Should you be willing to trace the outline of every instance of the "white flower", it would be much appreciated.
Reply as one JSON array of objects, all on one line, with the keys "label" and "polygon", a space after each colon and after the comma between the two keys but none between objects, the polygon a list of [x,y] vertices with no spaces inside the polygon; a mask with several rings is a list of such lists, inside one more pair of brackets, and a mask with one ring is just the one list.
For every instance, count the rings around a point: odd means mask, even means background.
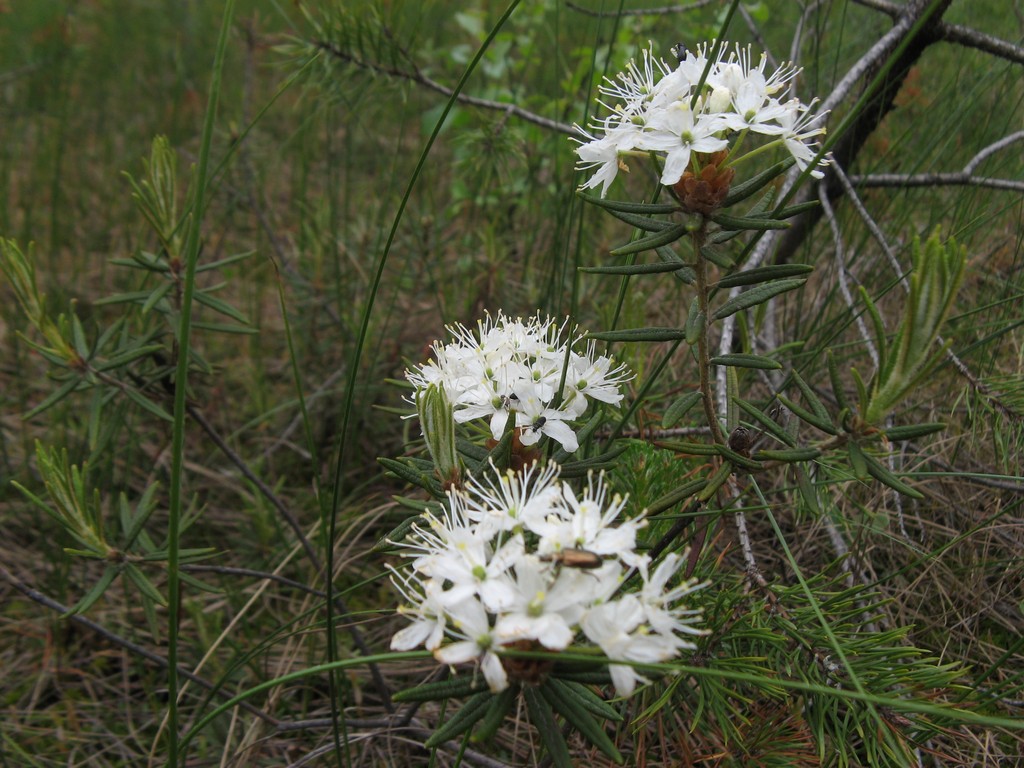
[{"label": "white flower", "polygon": [[[694,625],[701,613],[679,602],[702,586],[688,580],[671,587],[684,556],[669,553],[651,574],[647,557],[636,552],[636,532],[643,524],[642,514],[623,521],[628,500],[609,491],[602,475],[592,475],[581,493],[557,479],[557,465],[533,465],[521,474],[501,473],[491,466],[483,478],[469,480],[465,492],[449,492],[445,512],[425,515],[428,525],[413,524],[408,539],[397,544],[413,562],[410,572],[390,567],[392,581],[405,602],[399,612],[412,620],[391,639],[392,650],[407,650],[422,644],[443,664],[477,663],[493,692],[504,690],[511,682],[500,657],[502,648],[520,643],[557,651],[588,642],[599,647],[611,662],[610,672],[619,695],[628,696],[642,678],[628,662],[651,664],[666,662],[694,644],[682,637],[703,634]],[[638,593],[620,594],[627,567],[636,567],[643,579]]]},{"label": "white flower", "polygon": [[[595,357],[593,342],[582,353],[571,348],[581,340],[575,333],[567,333],[565,324],[560,326],[550,318],[510,318],[499,312],[495,319],[488,315],[473,331],[459,324],[448,328],[455,341],[433,345],[434,359],[407,372],[406,376],[418,393],[433,385],[443,388],[453,410],[453,418],[457,424],[486,418],[492,439],[499,441],[511,422],[519,431],[522,444],[533,445],[546,435],[557,441],[568,453],[578,449],[578,440],[569,422],[584,415],[592,399],[616,406],[622,400],[621,385],[631,377],[624,366],[613,367],[611,358]],[[563,370],[568,359],[570,370]]]},{"label": "white flower", "polygon": [[[728,148],[736,132],[742,137],[748,132],[782,138],[782,143],[804,169],[815,153],[805,142],[819,131],[803,131],[822,116],[809,115],[809,107],[794,99],[782,103],[800,69],[786,63],[766,75],[766,57],[762,54],[754,66],[750,48],[718,46],[714,41],[697,46],[674,69],[645,49],[642,66],[630,61],[625,71],[601,85],[598,103],[609,111],[608,117],[595,119],[589,132],[579,128],[578,169],[595,173],[581,185],[583,189],[600,187],[603,198],[619,170],[625,168],[624,157],[657,154],[663,162],[661,184],[675,185],[688,170],[693,170],[693,153],[711,154]],[[729,157],[730,165],[741,159]]]},{"label": "white flower", "polygon": [[487,612],[482,604],[475,600],[467,600],[450,608],[454,633],[460,640],[434,650],[434,656],[440,662],[451,665],[478,660],[482,671],[491,691],[497,693],[508,687],[508,678],[500,659],[493,651],[497,644],[492,634],[490,621]]}]

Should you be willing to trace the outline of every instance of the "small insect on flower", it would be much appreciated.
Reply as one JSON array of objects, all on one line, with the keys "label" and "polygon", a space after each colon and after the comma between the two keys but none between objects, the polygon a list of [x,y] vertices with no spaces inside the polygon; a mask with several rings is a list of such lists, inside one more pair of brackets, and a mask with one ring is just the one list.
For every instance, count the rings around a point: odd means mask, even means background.
[{"label": "small insect on flower", "polygon": [[532,432],[537,432],[541,430],[547,421],[547,417],[541,416],[528,427]]},{"label": "small insect on flower", "polygon": [[684,43],[679,42],[670,47],[670,51],[675,58],[680,62],[686,59],[688,51]]},{"label": "small insect on flower", "polygon": [[566,567],[588,570],[599,568],[603,563],[602,557],[594,552],[585,549],[571,548],[566,548],[555,552],[539,556],[541,561],[554,563]]}]

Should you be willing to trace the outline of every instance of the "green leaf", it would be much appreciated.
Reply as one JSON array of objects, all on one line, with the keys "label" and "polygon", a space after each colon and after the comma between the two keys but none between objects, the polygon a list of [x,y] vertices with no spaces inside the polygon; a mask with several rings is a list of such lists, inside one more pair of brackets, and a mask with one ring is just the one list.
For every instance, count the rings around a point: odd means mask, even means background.
[{"label": "green leaf", "polygon": [[865,479],[868,475],[867,458],[859,446],[852,441],[847,444],[847,451],[854,474],[858,479]]},{"label": "green leaf", "polygon": [[659,447],[690,455],[698,455],[709,456],[718,455],[714,445],[710,444],[687,441],[675,440],[663,440],[658,442]]},{"label": "green leaf", "polygon": [[217,298],[205,292],[197,291],[194,298],[200,303],[220,313],[229,317],[246,326],[250,325],[246,316],[224,301]]},{"label": "green leaf", "polygon": [[191,323],[193,328],[228,334],[241,334],[254,335],[259,333],[259,329],[245,326],[241,326],[224,323],[206,322],[195,321]]},{"label": "green leaf", "polygon": [[684,484],[665,494],[650,504],[647,511],[649,516],[657,515],[699,492],[706,486],[707,482],[706,478],[697,478]]},{"label": "green leaf", "polygon": [[527,685],[522,688],[526,702],[531,722],[537,730],[553,764],[557,768],[573,768],[572,761],[564,738],[547,703],[536,687]]},{"label": "green leaf", "polygon": [[477,694],[464,703],[457,713],[434,732],[424,743],[424,747],[431,749],[437,747],[445,742],[466,732],[478,721],[486,715],[492,694],[489,690]]},{"label": "green leaf", "polygon": [[497,694],[492,696],[486,713],[480,722],[479,726],[472,734],[471,741],[478,743],[490,741],[494,736],[511,710],[515,702],[519,687],[511,685]]},{"label": "green leaf", "polygon": [[809,461],[813,460],[821,456],[821,451],[812,447],[807,447],[803,448],[793,448],[786,450],[779,450],[769,449],[756,451],[754,457],[760,460],[768,460],[779,461],[789,463]]},{"label": "green leaf", "polygon": [[794,278],[762,284],[757,287],[739,294],[725,302],[713,315],[716,320],[722,319],[738,312],[765,302],[777,295],[801,287],[806,282],[806,278]]},{"label": "green leaf", "polygon": [[166,607],[167,603],[164,597],[150,580],[138,567],[131,563],[125,565],[125,574],[135,585],[140,591],[144,598],[148,598],[162,607]]},{"label": "green leaf", "polygon": [[598,456],[571,462],[566,462],[561,465],[560,477],[567,478],[581,477],[592,471],[611,468],[615,466],[615,460],[628,449],[629,445],[623,444],[615,447],[611,450]]},{"label": "green leaf", "polygon": [[710,363],[717,365],[725,366],[771,370],[777,370],[783,368],[779,362],[763,356],[751,354],[733,353],[710,358]]},{"label": "green leaf", "polygon": [[404,481],[422,488],[438,499],[444,499],[445,495],[435,477],[419,469],[407,458],[403,460],[381,457],[376,460],[386,469]]},{"label": "green leaf", "polygon": [[759,471],[764,468],[762,463],[758,461],[744,456],[722,444],[715,444],[716,452],[730,463],[737,467],[745,469],[749,471]]},{"label": "green leaf", "polygon": [[579,267],[578,271],[592,274],[625,275],[629,276],[638,275],[656,274],[679,271],[687,267],[681,264],[661,262],[657,263],[588,267]]},{"label": "green leaf", "polygon": [[826,352],[826,361],[833,393],[840,411],[852,409],[846,397],[842,381],[839,375],[837,364],[832,350],[831,349]]},{"label": "green leaf", "polygon": [[700,402],[702,396],[699,391],[694,391],[678,399],[670,405],[663,416],[662,423],[662,428],[667,429],[672,427],[682,419],[695,405]]},{"label": "green leaf", "polygon": [[759,231],[788,229],[791,225],[787,222],[770,218],[750,217],[737,217],[722,213],[715,213],[710,216],[711,220],[730,231],[745,230]]},{"label": "green leaf", "polygon": [[684,237],[690,231],[689,224],[683,223],[674,225],[667,229],[633,241],[611,251],[611,255],[617,257],[641,252],[670,244]]},{"label": "green leaf", "polygon": [[695,345],[701,337],[704,332],[706,325],[706,316],[700,308],[699,296],[693,296],[687,315],[685,330],[685,341],[691,346]]},{"label": "green leaf", "polygon": [[119,573],[122,567],[118,565],[111,565],[106,568],[97,583],[72,607],[61,616],[65,618],[72,615],[78,615],[83,613],[89,609],[105,592]]},{"label": "green leaf", "polygon": [[655,327],[628,329],[613,331],[593,332],[587,333],[587,338],[592,338],[597,340],[621,342],[656,342],[682,340],[686,338],[685,331],[677,328]]},{"label": "green leaf", "polygon": [[739,398],[734,398],[738,407],[754,419],[768,432],[785,444],[795,448],[796,440],[780,425],[767,414],[746,401]]},{"label": "green leaf", "polygon": [[902,494],[915,499],[925,499],[924,494],[900,480],[886,467],[869,455],[863,453],[863,457],[868,474],[873,478],[878,481]]},{"label": "green leaf", "polygon": [[163,344],[153,344],[126,350],[107,359],[101,363],[94,365],[94,369],[101,372],[121,367],[140,358],[151,355],[155,352],[164,350]]},{"label": "green leaf", "polygon": [[156,417],[169,422],[173,421],[172,417],[167,411],[135,389],[131,387],[127,387],[121,391],[142,408]]},{"label": "green leaf", "polygon": [[778,219],[788,219],[800,214],[813,210],[820,206],[820,202],[816,200],[813,200],[793,205],[782,209],[774,214],[774,217]]},{"label": "green leaf", "polygon": [[896,442],[914,439],[940,432],[946,428],[947,424],[939,422],[931,422],[912,425],[907,425],[890,428],[884,431],[885,437],[891,441]]},{"label": "green leaf", "polygon": [[250,257],[256,253],[254,249],[221,259],[217,261],[201,265],[196,267],[196,274],[224,267]]},{"label": "green leaf", "polygon": [[810,387],[803,379],[795,369],[791,374],[799,389],[804,400],[821,423],[832,425],[832,420],[826,408]]},{"label": "green leaf", "polygon": [[52,393],[39,404],[25,414],[22,418],[26,419],[30,419],[55,405],[69,395],[77,388],[85,388],[89,385],[81,379],[77,378],[72,378],[65,382],[62,386]]},{"label": "green leaf", "polygon": [[623,758],[599,723],[590,714],[579,699],[566,691],[563,684],[553,678],[549,678],[540,688],[540,693],[552,708],[564,717],[567,723],[576,729],[583,738],[599,749],[617,764],[623,764]]},{"label": "green leaf", "polygon": [[784,395],[779,394],[777,397],[786,407],[802,420],[824,432],[834,435],[838,434],[838,430],[833,426],[830,420],[823,420],[819,418],[813,413],[796,404]]},{"label": "green leaf", "polygon": [[[377,541],[371,551],[375,553],[391,550],[397,542],[401,542],[410,531],[412,527],[420,518],[420,514],[414,514],[406,518],[388,533]],[[421,507],[426,503],[417,500]]]},{"label": "green leaf", "polygon": [[733,470],[732,464],[728,461],[723,461],[722,465],[708,478],[707,483],[703,489],[696,497],[699,502],[704,503],[711,499],[726,482],[731,475]]},{"label": "green leaf", "polygon": [[796,160],[790,157],[774,165],[751,178],[731,188],[723,204],[723,208],[728,208],[757,193],[772,180],[787,170]]},{"label": "green leaf", "polygon": [[626,212],[608,209],[612,216],[623,221],[638,230],[650,232],[660,232],[674,225],[672,222],[662,219],[654,219],[647,216]]},{"label": "green leaf", "polygon": [[469,695],[488,691],[488,686],[482,675],[475,674],[461,677],[453,677],[445,680],[428,683],[395,693],[392,699],[396,702],[422,702],[464,697]]},{"label": "green leaf", "polygon": [[798,465],[795,467],[797,478],[798,486],[801,496],[808,507],[815,515],[820,515],[821,511],[818,502],[817,493],[815,488],[811,482],[803,466]]},{"label": "green leaf", "polygon": [[793,277],[808,274],[814,270],[813,265],[797,264],[779,264],[756,268],[740,272],[724,277],[710,287],[721,289],[767,282],[773,280]]},{"label": "green leaf", "polygon": [[561,675],[549,679],[557,684],[567,695],[576,698],[585,709],[598,718],[615,722],[621,722],[625,719],[618,710],[602,698],[589,687],[574,679],[567,679]]},{"label": "green leaf", "polygon": [[578,191],[579,196],[587,202],[609,211],[638,214],[639,215],[660,215],[678,212],[680,209],[677,203],[640,203],[610,200],[589,195]]},{"label": "green leaf", "polygon": [[673,273],[673,276],[688,285],[692,285],[696,279],[696,274],[692,266],[686,264],[680,256],[669,246],[662,246],[655,249],[655,252],[663,263],[676,265],[680,268]]},{"label": "green leaf", "polygon": [[705,245],[701,248],[700,252],[708,261],[724,270],[732,269],[736,264],[728,254],[726,250],[714,244],[724,242],[739,234],[739,231],[732,232],[722,232],[716,233],[709,238],[711,245]]},{"label": "green leaf", "polygon": [[166,297],[173,287],[174,283],[168,281],[163,283],[150,293],[143,303],[141,309],[143,314],[147,313],[161,301]]}]

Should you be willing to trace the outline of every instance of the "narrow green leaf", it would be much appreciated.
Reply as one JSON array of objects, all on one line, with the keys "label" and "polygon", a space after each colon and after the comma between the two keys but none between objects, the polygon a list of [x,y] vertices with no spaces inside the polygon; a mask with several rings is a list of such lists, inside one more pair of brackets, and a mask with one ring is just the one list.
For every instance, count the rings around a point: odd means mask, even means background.
[{"label": "narrow green leaf", "polygon": [[888,342],[885,327],[880,313],[877,307],[866,290],[863,286],[859,286],[859,290],[861,298],[867,310],[872,322],[875,338],[876,348],[879,358],[878,368],[883,371],[887,369],[888,351]]},{"label": "narrow green leaf", "polygon": [[695,405],[700,402],[702,396],[699,391],[694,391],[678,399],[670,405],[663,416],[662,423],[662,428],[667,429],[672,427],[682,419]]},{"label": "narrow green leaf", "polygon": [[579,267],[578,271],[592,274],[625,275],[629,276],[638,275],[656,274],[679,271],[684,268],[682,264],[666,263],[657,263],[588,267]]},{"label": "narrow green leaf", "polygon": [[739,234],[739,230],[730,232],[719,232],[709,238],[711,244],[703,246],[700,252],[708,261],[724,270],[732,269],[735,265],[734,261],[728,254],[726,250],[715,244],[725,242]]},{"label": "narrow green leaf", "polygon": [[739,378],[736,367],[726,366],[726,430],[730,435],[739,425],[739,415],[734,401],[739,395]]},{"label": "narrow green leaf", "polygon": [[808,507],[815,515],[820,515],[821,513],[816,490],[803,466],[798,465],[795,467],[797,478],[798,486],[801,496]]},{"label": "narrow green leaf", "polygon": [[697,496],[698,501],[704,503],[711,499],[726,482],[732,474],[733,468],[732,464],[728,461],[723,461],[722,465],[708,478],[707,483],[703,489]]},{"label": "narrow green leaf", "polygon": [[787,222],[769,218],[737,217],[722,213],[715,213],[710,216],[711,220],[730,231],[743,230],[750,230],[759,231],[788,229],[791,225]]},{"label": "narrow green leaf", "polygon": [[806,278],[794,278],[761,284],[757,287],[741,293],[725,302],[713,315],[716,320],[722,319],[738,312],[765,302],[777,295],[801,287],[806,282]]},{"label": "narrow green leaf", "polygon": [[674,440],[662,440],[658,442],[658,446],[681,453],[692,455],[700,455],[711,456],[718,454],[713,444],[700,443],[688,441]]},{"label": "narrow green leaf", "polygon": [[84,388],[88,386],[84,381],[78,378],[72,378],[65,382],[62,386],[45,398],[42,402],[26,413],[22,418],[28,420],[52,407],[69,395],[78,387]]},{"label": "narrow green leaf", "polygon": [[697,478],[684,484],[665,494],[653,502],[648,507],[648,515],[653,516],[661,513],[699,492],[706,486],[707,482],[706,478]]},{"label": "narrow green leaf", "polygon": [[701,336],[704,332],[706,324],[706,316],[700,308],[699,296],[693,296],[687,315],[685,330],[685,341],[691,346],[696,345]]},{"label": "narrow green leaf", "polygon": [[896,442],[914,439],[930,435],[943,430],[947,427],[947,424],[939,422],[931,422],[912,425],[907,425],[889,428],[884,433],[887,439],[891,441]]},{"label": "narrow green leaf", "polygon": [[255,249],[237,254],[212,262],[197,266],[196,274],[222,268],[229,265],[248,258],[255,254]]},{"label": "narrow green leaf", "polygon": [[684,223],[674,225],[667,229],[633,241],[611,251],[611,255],[617,257],[641,252],[670,244],[684,237],[689,231],[689,225]]},{"label": "narrow green leaf", "polygon": [[497,694],[492,696],[486,713],[471,736],[471,741],[477,743],[490,741],[494,736],[510,712],[515,702],[519,687],[511,685]]},{"label": "narrow green leaf", "polygon": [[860,447],[855,442],[850,441],[847,446],[847,452],[855,477],[862,479],[868,476],[867,458]]},{"label": "narrow green leaf", "polygon": [[622,764],[623,758],[603,728],[591,715],[578,699],[567,692],[557,680],[550,678],[539,687],[541,694],[551,707],[564,717],[567,723],[576,729],[581,736],[600,750],[617,764]]},{"label": "narrow green leaf", "polygon": [[869,455],[863,453],[863,457],[868,474],[876,480],[904,495],[908,496],[915,499],[925,499],[924,494],[900,480],[889,469]]},{"label": "narrow green leaf", "polygon": [[813,390],[804,380],[795,369],[791,374],[799,389],[804,400],[811,409],[815,416],[823,423],[832,424],[831,417],[824,405]]},{"label": "narrow green leaf", "polygon": [[490,701],[493,695],[489,690],[477,694],[464,703],[457,713],[434,732],[424,743],[424,747],[431,749],[437,747],[445,742],[466,732],[478,721],[486,715]]},{"label": "narrow green leaf", "polygon": [[446,497],[435,478],[410,465],[407,460],[398,460],[385,457],[381,457],[376,460],[386,469],[404,481],[422,488],[432,494],[435,498],[442,499]]},{"label": "narrow green leaf", "polygon": [[816,200],[812,200],[806,202],[786,207],[775,213],[774,217],[778,219],[788,219],[800,214],[813,210],[820,206],[820,202]]},{"label": "narrow green leaf", "polygon": [[604,199],[599,197],[592,196],[582,192],[577,192],[579,196],[587,202],[609,211],[638,214],[639,215],[662,215],[676,212],[680,210],[677,203],[639,203]]},{"label": "narrow green leaf", "polygon": [[587,333],[587,338],[592,338],[597,340],[621,342],[656,342],[680,340],[686,337],[685,331],[677,328],[655,327],[628,329],[613,331],[593,332]]},{"label": "narrow green leaf", "polygon": [[769,358],[753,354],[733,353],[710,358],[710,362],[716,365],[769,370],[777,370],[783,368],[779,362]]},{"label": "narrow green leaf", "polygon": [[805,275],[815,270],[812,265],[798,264],[779,264],[756,268],[740,272],[724,277],[710,287],[721,289],[767,282],[773,280]]},{"label": "narrow green leaf", "polygon": [[78,602],[62,615],[62,619],[72,615],[83,614],[104,594],[121,570],[121,566],[117,565],[111,565],[106,568],[98,581]]},{"label": "narrow green leaf", "polygon": [[662,246],[655,249],[655,252],[663,263],[677,265],[680,267],[672,275],[687,285],[692,285],[696,279],[696,274],[692,266],[685,263],[672,247],[668,246]]},{"label": "narrow green leaf", "polygon": [[572,762],[567,745],[549,706],[536,687],[527,685],[522,688],[523,694],[526,701],[531,722],[537,730],[553,764],[557,768],[573,768]]},{"label": "narrow green leaf", "polygon": [[233,334],[254,335],[259,333],[259,329],[245,326],[241,326],[223,323],[195,321],[191,323],[192,327],[204,330],[221,333]]},{"label": "narrow green leaf", "polygon": [[607,702],[589,687],[574,679],[568,679],[559,675],[549,679],[561,687],[567,695],[575,697],[585,709],[598,718],[614,722],[621,722],[625,720],[619,710]]},{"label": "narrow green leaf", "polygon": [[821,451],[812,447],[807,447],[803,448],[794,448],[786,450],[765,449],[756,451],[754,457],[760,460],[770,460],[790,463],[797,462],[811,461],[821,456]]},{"label": "narrow green leaf", "polygon": [[655,219],[648,216],[627,212],[608,209],[610,214],[614,217],[628,224],[638,230],[650,232],[660,232],[674,225],[672,222],[662,219]]},{"label": "narrow green leaf", "polygon": [[138,391],[131,387],[126,387],[123,391],[130,399],[146,411],[160,419],[165,421],[172,422],[173,418],[169,413],[156,403],[149,399]]},{"label": "narrow green leaf", "polygon": [[787,170],[795,161],[790,157],[772,166],[753,177],[732,187],[723,204],[723,208],[728,208],[757,193],[772,180]]},{"label": "narrow green leaf", "polygon": [[220,313],[229,317],[246,326],[250,325],[246,316],[226,302],[211,295],[205,292],[197,291],[194,298],[200,303]]},{"label": "narrow green leaf", "polygon": [[851,407],[846,397],[842,380],[839,375],[837,364],[832,350],[830,348],[826,353],[826,361],[833,393],[840,410],[851,410]]},{"label": "narrow green leaf", "polygon": [[148,356],[155,352],[163,350],[164,346],[160,344],[153,344],[127,350],[108,358],[102,362],[94,365],[96,370],[101,372],[121,367],[140,358]]},{"label": "narrow green leaf", "polygon": [[479,674],[458,677],[454,677],[444,680],[425,684],[397,692],[393,696],[394,702],[422,702],[464,697],[474,694],[487,691],[488,687],[485,679]]},{"label": "narrow green leaf", "polygon": [[171,290],[175,283],[168,281],[163,283],[153,290],[143,303],[141,309],[142,313],[145,314],[152,310],[160,301],[164,299]]},{"label": "narrow green leaf", "polygon": [[833,426],[830,420],[821,420],[813,413],[796,404],[784,395],[779,394],[777,397],[786,407],[802,420],[808,423],[822,431],[834,435],[838,434],[838,430]]},{"label": "narrow green leaf", "polygon": [[725,459],[736,467],[740,467],[749,471],[759,471],[764,468],[762,463],[754,459],[748,458],[722,444],[715,444],[716,452]]},{"label": "narrow green leaf", "polygon": [[748,402],[736,397],[735,401],[738,407],[754,419],[768,432],[785,444],[795,448],[796,441],[784,428],[768,415]]},{"label": "narrow green leaf", "polygon": [[126,563],[124,573],[131,580],[144,596],[162,607],[166,607],[167,601],[155,586],[138,567],[131,563]]}]

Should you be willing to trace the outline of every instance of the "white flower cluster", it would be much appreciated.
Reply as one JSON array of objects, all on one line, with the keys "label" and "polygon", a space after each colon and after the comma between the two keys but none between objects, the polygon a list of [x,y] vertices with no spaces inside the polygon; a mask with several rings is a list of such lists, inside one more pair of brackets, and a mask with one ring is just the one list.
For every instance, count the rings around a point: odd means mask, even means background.
[{"label": "white flower cluster", "polygon": [[[635,552],[637,530],[645,524],[642,517],[618,521],[627,501],[616,495],[609,499],[601,477],[591,479],[581,497],[558,479],[558,465],[550,464],[543,470],[536,463],[521,474],[492,471],[483,482],[470,482],[466,492],[449,491],[447,509],[441,516],[427,515],[429,527],[413,526],[411,535],[399,545],[412,560],[411,572],[391,568],[392,580],[407,602],[398,610],[413,621],[392,638],[391,649],[408,650],[422,644],[444,664],[478,661],[491,690],[497,692],[509,687],[509,675],[497,653],[509,645],[521,648],[523,643],[556,651],[567,649],[580,633],[613,661],[655,663],[666,661],[695,646],[678,635],[703,635],[694,625],[701,611],[680,606],[677,601],[703,586],[686,579],[669,586],[684,560],[680,554],[668,554],[651,573],[647,556]],[[632,666],[612,663],[609,671],[619,695],[631,695],[640,676]],[[642,579],[640,590],[616,596],[628,568],[636,568]]]},{"label": "white flower cluster", "polygon": [[[646,49],[640,67],[632,60],[626,70],[599,88],[604,98],[623,102],[613,107],[598,99],[612,114],[592,126],[598,137],[576,126],[588,140],[577,148],[580,170],[598,169],[582,188],[602,187],[602,198],[622,165],[622,155],[655,153],[665,159],[660,183],[671,186],[679,182],[690,164],[692,152],[711,153],[727,149],[732,134],[751,132],[773,136],[791,153],[801,171],[817,155],[817,146],[810,140],[826,131],[819,123],[822,117],[795,98],[783,101],[799,70],[786,63],[768,77],[764,73],[766,58],[763,53],[757,66],[752,65],[750,49],[738,46],[724,59],[728,45],[717,46],[712,42],[687,53],[675,69]],[[718,51],[694,104],[695,90],[709,61],[708,50]],[[812,175],[819,179],[823,173],[815,168]]]},{"label": "white flower cluster", "polygon": [[[613,357],[595,355],[595,346],[592,341],[581,354],[571,348],[581,338],[563,340],[563,330],[550,318],[511,319],[500,312],[495,320],[489,316],[478,324],[476,333],[461,325],[447,327],[456,340],[444,346],[438,341],[433,347],[435,359],[405,374],[419,392],[434,384],[442,386],[453,407],[455,421],[461,423],[487,417],[493,438],[500,441],[511,414],[520,430],[521,444],[530,446],[548,434],[570,453],[578,449],[577,435],[566,423],[583,416],[591,399],[617,405],[623,397],[619,385],[632,377],[623,364],[616,366]],[[560,402],[557,397],[565,369]]]}]

